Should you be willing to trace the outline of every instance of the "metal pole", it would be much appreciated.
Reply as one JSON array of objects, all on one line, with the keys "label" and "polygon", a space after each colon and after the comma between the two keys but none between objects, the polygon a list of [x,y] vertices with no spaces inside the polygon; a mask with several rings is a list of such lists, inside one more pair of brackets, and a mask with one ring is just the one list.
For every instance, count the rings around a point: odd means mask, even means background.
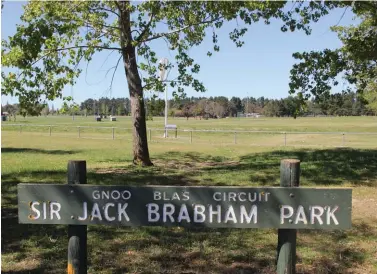
[{"label": "metal pole", "polygon": [[169,137],[168,136],[167,129],[166,130],[167,122],[168,106],[168,101],[167,90],[167,86],[166,84],[165,91],[165,138]]},{"label": "metal pole", "polygon": [[149,129],[149,139],[151,142],[152,136],[151,129]]},{"label": "metal pole", "polygon": [[[277,274],[296,274],[295,264],[296,266],[296,249],[297,229],[278,229],[278,235],[277,258]],[[280,167],[280,187],[299,187],[300,167],[300,161],[296,159],[282,159]]]},{"label": "metal pole", "polygon": [[51,126],[49,126],[49,136],[51,136]]},{"label": "metal pole", "polygon": [[114,141],[115,137],[115,129],[113,126],[112,131],[112,138]]},{"label": "metal pole", "polygon": [[[87,274],[87,225],[68,225],[68,255],[67,274]],[[87,180],[86,165],[86,161],[68,161],[68,184],[86,184]],[[75,218],[75,216],[71,216],[71,218]],[[74,188],[70,191],[73,192]]]},{"label": "metal pole", "polygon": [[[160,80],[161,82],[167,79],[167,74],[165,78],[166,69],[165,66],[167,66],[169,62],[167,58],[162,58],[159,62],[160,68],[159,77],[160,75]],[[167,90],[167,84],[165,87],[165,131],[164,138],[167,138],[167,128],[166,130],[167,122],[168,109]],[[161,67],[162,66],[164,67]]]},{"label": "metal pole", "polygon": [[286,132],[284,132],[284,146],[286,146]]},{"label": "metal pole", "polygon": [[80,138],[80,126],[78,126],[78,138]]}]

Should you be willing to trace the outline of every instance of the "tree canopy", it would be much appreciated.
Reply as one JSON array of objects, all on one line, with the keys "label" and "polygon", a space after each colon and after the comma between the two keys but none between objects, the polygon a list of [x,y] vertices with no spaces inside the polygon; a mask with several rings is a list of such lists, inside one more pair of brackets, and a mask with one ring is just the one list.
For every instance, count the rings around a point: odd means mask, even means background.
[{"label": "tree canopy", "polygon": [[[143,92],[147,90],[162,91],[167,84],[174,88],[173,95],[184,95],[184,88],[190,86],[197,91],[205,91],[204,84],[194,77],[200,70],[200,64],[189,55],[189,49],[200,44],[208,34],[212,37],[213,47],[206,52],[208,56],[219,50],[218,31],[226,22],[238,20],[237,27],[229,33],[229,38],[240,48],[244,43],[242,39],[251,24],[260,21],[269,24],[272,19],[280,20],[282,32],[300,30],[310,34],[309,23],[318,21],[321,16],[328,14],[329,10],[344,5],[340,2],[306,1],[287,2],[273,1],[148,1],[135,2],[126,1],[29,1],[21,18],[22,24],[18,25],[16,34],[2,41],[2,66],[17,69],[13,72],[3,73],[2,94],[16,96],[22,109],[30,113],[41,111],[47,101],[62,97],[62,90],[67,85],[74,85],[82,70],[80,63],[90,62],[95,54],[104,50],[114,51],[120,55],[114,67],[114,72],[121,63],[124,69],[130,96],[134,130],[133,134],[134,138],[133,144],[134,162],[150,165],[147,141]],[[150,42],[163,38],[174,56],[174,62],[164,65],[165,69],[175,69],[178,74],[177,78],[161,81],[158,76],[158,55]]]},{"label": "tree canopy", "polygon": [[309,98],[312,94],[318,100],[324,100],[329,98],[333,85],[339,85],[337,77],[343,76],[344,81],[349,85],[341,92],[348,92],[352,90],[362,95],[369,103],[370,108],[377,110],[377,1],[343,2],[342,4],[347,8],[351,8],[352,12],[362,21],[357,25],[353,25],[348,27],[338,26],[334,26],[330,29],[336,33],[343,44],[342,47],[334,50],[326,49],[322,51],[315,51],[299,53],[294,53],[292,57],[302,61],[294,65],[291,71],[290,94],[297,92],[304,98]]}]

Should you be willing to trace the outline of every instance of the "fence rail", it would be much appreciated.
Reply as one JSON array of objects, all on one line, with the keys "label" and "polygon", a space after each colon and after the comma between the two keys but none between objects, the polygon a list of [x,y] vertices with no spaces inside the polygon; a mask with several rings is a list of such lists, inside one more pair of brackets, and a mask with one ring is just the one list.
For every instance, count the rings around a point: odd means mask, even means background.
[{"label": "fence rail", "polygon": [[[350,146],[359,146],[376,147],[375,139],[377,132],[312,132],[290,131],[242,130],[197,129],[179,129],[147,128],[148,141],[155,142],[163,142],[202,143],[243,144],[265,146]],[[17,131],[21,134],[28,132],[38,133],[49,136],[57,136],[74,138],[111,140],[120,139],[132,139],[132,128],[122,127],[113,127],[93,126],[51,125],[17,124],[8,124],[2,123],[2,131]],[[169,133],[165,136],[166,131]]]}]

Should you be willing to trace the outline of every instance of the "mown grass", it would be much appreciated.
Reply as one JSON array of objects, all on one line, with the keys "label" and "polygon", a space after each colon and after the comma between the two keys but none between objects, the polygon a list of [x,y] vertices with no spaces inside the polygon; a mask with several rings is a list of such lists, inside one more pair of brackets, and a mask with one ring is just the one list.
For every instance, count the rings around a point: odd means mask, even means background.
[{"label": "mown grass", "polygon": [[[149,142],[187,144],[200,144],[266,146],[325,147],[341,147],[376,148],[375,140],[377,136],[377,117],[345,117],[289,118],[237,118],[202,120],[191,118],[187,120],[183,118],[169,118],[169,123],[178,125],[177,137],[174,131],[170,131],[168,139],[163,138],[163,128],[164,120],[160,117],[156,117],[147,123]],[[15,132],[22,134],[33,134],[37,136],[49,136],[53,138],[118,139],[132,141],[132,123],[130,117],[118,117],[118,121],[114,122],[105,119],[101,122],[96,122],[93,117],[77,117],[73,120],[66,116],[48,116],[46,117],[34,117],[18,118],[17,122],[9,121],[2,123],[2,133]],[[203,130],[215,130],[215,132],[203,132]]]},{"label": "mown grass", "polygon": [[[297,119],[289,118],[271,118],[267,117],[255,118],[237,118],[215,119],[202,120],[193,118],[178,118],[168,117],[168,123],[177,125],[178,129],[194,129],[233,130],[263,130],[276,131],[299,132],[310,132],[314,131],[329,132],[377,132],[377,117],[371,116],[357,116],[355,117],[298,117]],[[95,126],[132,128],[132,122],[130,116],[121,116],[117,117],[117,121],[112,122],[108,119],[104,119],[100,122],[96,122],[93,116],[83,117],[85,116],[75,116],[74,120],[69,116],[41,116],[39,117],[17,117],[17,121],[12,121],[3,122],[2,126],[9,124],[27,124],[31,126],[44,125],[57,125],[69,127],[76,126]],[[147,120],[147,127],[153,129],[157,128],[162,129],[164,125],[164,117],[154,117],[153,120]]]},{"label": "mown grass", "polygon": [[[37,136],[28,133],[6,132],[2,138],[2,273],[65,273],[67,250],[67,226],[23,225],[17,223],[17,202],[16,187],[18,183],[66,183],[67,160],[87,160],[88,174],[88,183],[107,185],[226,185],[275,186],[279,184],[279,161],[284,158],[296,158],[301,160],[301,186],[353,187],[353,226],[351,230],[316,231],[300,230],[298,234],[297,267],[298,273],[377,273],[377,198],[377,149],[372,148],[364,149],[342,148],[320,149],[305,148],[297,149],[274,146],[268,147],[252,147],[240,144],[235,146],[210,144],[150,143],[151,155],[155,166],[141,169],[132,165],[131,144],[128,140],[108,140],[53,138],[46,136]],[[130,228],[122,227],[88,226],[89,273],[274,273],[275,267],[277,236],[276,229],[191,229],[152,227]]]}]

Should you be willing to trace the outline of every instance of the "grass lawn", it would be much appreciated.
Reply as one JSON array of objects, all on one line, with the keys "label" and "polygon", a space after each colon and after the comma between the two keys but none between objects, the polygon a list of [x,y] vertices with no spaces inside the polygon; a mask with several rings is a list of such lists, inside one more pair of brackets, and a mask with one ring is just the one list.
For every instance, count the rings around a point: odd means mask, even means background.
[{"label": "grass lawn", "polygon": [[[291,148],[273,144],[261,147],[242,143],[235,145],[216,143],[150,142],[150,153],[155,166],[147,168],[134,167],[131,163],[131,144],[129,139],[107,140],[51,137],[31,132],[2,131],[2,159],[1,163],[2,181],[2,273],[65,273],[67,260],[67,227],[51,225],[18,225],[16,187],[18,183],[66,183],[67,160],[87,160],[88,184],[113,185],[203,185],[278,186],[280,160],[284,158],[296,158],[301,160],[301,186],[353,187],[352,229],[343,231],[298,230],[297,273],[313,274],[322,273],[377,273],[377,149],[373,142],[366,148]],[[193,229],[150,227],[136,228],[97,226],[88,226],[88,243],[89,273],[274,273],[277,238],[277,229]],[[288,120],[268,119],[264,122],[254,120],[258,129],[300,130],[289,123],[307,124],[307,131],[321,130],[326,131],[358,131],[377,132],[377,120],[372,117],[355,117],[348,120],[344,118],[323,118]],[[24,119],[31,124],[52,124],[62,117],[53,117],[49,122],[31,118]],[[249,130],[250,125],[241,124],[224,124],[224,129],[238,127]],[[204,125],[199,121],[189,121],[187,128],[200,127]],[[212,127],[221,128],[226,119],[213,121]],[[162,126],[163,120],[155,119],[148,126]],[[72,125],[80,120],[68,121],[66,116],[64,121]],[[118,122],[125,126],[127,122],[125,118]],[[328,128],[331,119],[337,120]],[[183,118],[178,123],[186,123]]]},{"label": "grass lawn", "polygon": [[[289,118],[270,118],[266,117],[254,118],[236,118],[214,119],[203,120],[192,118],[178,118],[168,117],[168,123],[177,125],[178,129],[193,129],[234,130],[259,130],[297,132],[311,132],[315,131],[326,132],[377,132],[377,117],[369,116],[363,117],[298,117],[297,119]],[[75,116],[73,120],[71,116],[55,116],[25,117],[18,116],[16,121],[12,121],[3,122],[2,126],[9,124],[47,125],[86,126],[94,126],[115,127],[132,128],[131,118],[126,116],[121,116],[117,117],[117,121],[110,122],[109,119],[104,119],[100,122],[96,122],[93,116],[83,117],[85,116]],[[157,128],[162,129],[164,124],[164,117],[155,117],[147,122],[148,128]]]},{"label": "grass lawn", "polygon": [[[203,120],[191,118],[187,120],[183,118],[169,118],[168,123],[177,125],[178,131],[176,137],[174,131],[170,131],[168,140],[163,137],[164,117],[155,117],[152,121],[147,121],[148,137],[151,142],[204,145],[232,145],[276,147],[286,146],[305,147],[338,147],[343,146],[356,148],[377,148],[375,140],[377,136],[377,117],[346,117],[288,118],[238,118]],[[96,122],[93,117],[75,117],[74,121],[72,117],[62,116],[49,116],[45,117],[18,117],[17,121],[2,122],[2,133],[15,132],[33,134],[37,136],[50,136],[54,138],[63,137],[67,138],[100,139],[123,139],[128,141],[132,140],[131,128],[132,124],[130,117],[118,117],[114,123],[105,118],[102,122]],[[203,132],[203,130],[211,130],[216,132]],[[228,132],[218,132],[222,130]]]}]

